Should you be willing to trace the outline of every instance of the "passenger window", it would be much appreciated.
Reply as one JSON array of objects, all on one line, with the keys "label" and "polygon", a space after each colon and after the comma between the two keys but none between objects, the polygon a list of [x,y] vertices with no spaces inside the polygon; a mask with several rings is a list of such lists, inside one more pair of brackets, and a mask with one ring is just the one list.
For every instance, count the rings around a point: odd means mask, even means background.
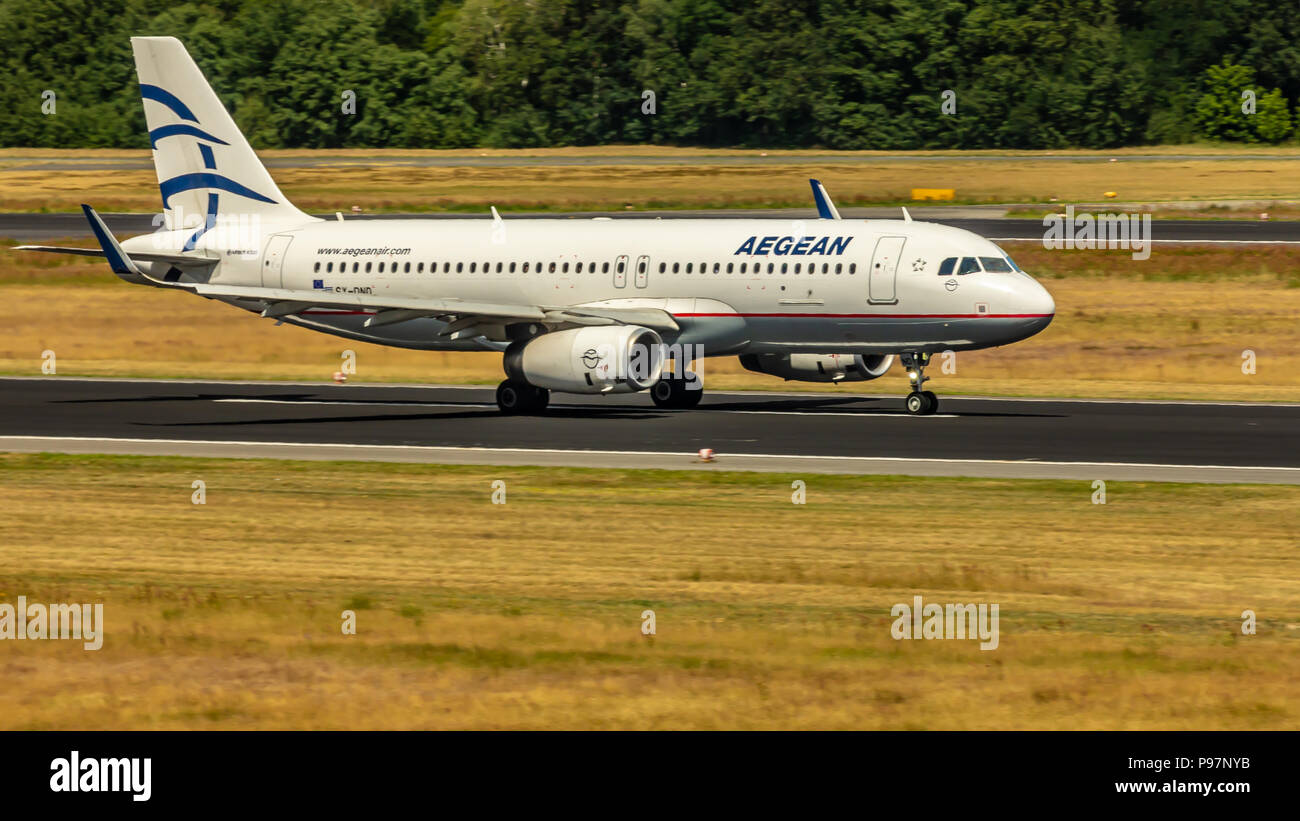
[{"label": "passenger window", "polygon": [[781,274],[786,274],[788,270],[788,263],[782,263],[781,268]]},{"label": "passenger window", "polygon": [[956,257],[951,257],[945,259],[942,261],[938,271],[938,275],[943,276],[947,276],[952,274],[957,261]]},{"label": "passenger window", "polygon": [[666,269],[666,264],[665,262],[661,262],[659,266],[659,273],[665,273]]},{"label": "passenger window", "polygon": [[385,264],[382,260],[378,264],[378,273],[383,273],[385,269]]},{"label": "passenger window", "polygon": [[957,271],[958,275],[963,275],[980,272],[980,268],[976,259],[972,257],[961,258],[959,267]]},{"label": "passenger window", "polygon": [[608,273],[609,271],[609,264],[607,261],[602,264],[602,273]]},{"label": "passenger window", "polygon": [[316,261],[314,265],[314,272],[319,272],[321,267],[321,265],[320,261]]},{"label": "passenger window", "polygon": [[417,273],[423,273],[424,269],[424,264],[423,262],[419,262],[418,264],[417,262]]},{"label": "passenger window", "polygon": [[329,262],[328,264],[327,262],[326,269],[327,273],[333,271],[333,262]]},{"label": "passenger window", "polygon": [[726,268],[726,273],[728,274],[732,274],[733,272],[733,263],[728,262]]},{"label": "passenger window", "polygon": [[647,268],[647,264],[645,260],[640,260],[638,266],[638,273],[645,273]]},{"label": "passenger window", "polygon": [[747,264],[748,263],[742,262],[740,266],[740,273],[742,274],[746,273],[747,268]]},{"label": "passenger window", "polygon": [[562,272],[564,273],[568,273],[569,269],[569,264],[570,263],[566,262],[562,264]]},{"label": "passenger window", "polygon": [[849,272],[851,275],[856,273],[856,263],[851,263],[849,267]]},{"label": "passenger window", "polygon": [[713,273],[716,274],[720,273],[720,263],[715,262],[713,266]]},{"label": "passenger window", "polygon": [[769,275],[773,273],[775,269],[774,263],[768,263],[767,272]]},{"label": "passenger window", "polygon": [[461,274],[463,271],[463,262],[456,262],[456,273]]},{"label": "passenger window", "polygon": [[798,275],[801,271],[801,263],[796,263],[794,267],[794,273]]},{"label": "passenger window", "polygon": [[617,264],[617,273],[624,273],[625,269],[625,260],[619,260]]},{"label": "passenger window", "polygon": [[371,262],[367,262],[365,266],[365,271],[366,273],[370,273],[372,269],[372,264]]},{"label": "passenger window", "polygon": [[403,272],[409,274],[411,271],[411,264],[407,261],[404,265]]},{"label": "passenger window", "polygon": [[672,266],[672,272],[675,274],[679,272],[679,263],[675,262],[674,262]]},{"label": "passenger window", "polygon": [[451,264],[450,262],[444,262],[443,271],[445,273],[449,273]]},{"label": "passenger window", "polygon": [[835,274],[839,276],[842,272],[842,263],[837,263],[835,267]]},{"label": "passenger window", "polygon": [[525,273],[529,272],[530,263],[526,261],[522,265],[522,272]]},{"label": "passenger window", "polygon": [[551,262],[548,266],[548,272],[553,274],[556,270],[556,262]]},{"label": "passenger window", "polygon": [[686,265],[685,272],[688,274],[692,273],[693,263],[688,262]]},{"label": "passenger window", "polygon": [[979,260],[985,272],[1000,273],[1008,273],[1012,272],[1011,267],[1006,260],[1000,257],[980,257]]}]

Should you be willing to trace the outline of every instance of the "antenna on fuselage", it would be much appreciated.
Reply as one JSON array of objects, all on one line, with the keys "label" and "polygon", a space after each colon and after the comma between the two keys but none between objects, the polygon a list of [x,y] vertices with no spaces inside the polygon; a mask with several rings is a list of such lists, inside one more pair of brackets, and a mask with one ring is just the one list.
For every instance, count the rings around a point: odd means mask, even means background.
[{"label": "antenna on fuselage", "polygon": [[494,223],[502,223],[503,221],[497,210],[494,206],[490,206],[490,208]]},{"label": "antenna on fuselage", "polygon": [[903,213],[904,221],[909,223],[913,221],[911,216],[906,207],[904,205],[902,208]]}]

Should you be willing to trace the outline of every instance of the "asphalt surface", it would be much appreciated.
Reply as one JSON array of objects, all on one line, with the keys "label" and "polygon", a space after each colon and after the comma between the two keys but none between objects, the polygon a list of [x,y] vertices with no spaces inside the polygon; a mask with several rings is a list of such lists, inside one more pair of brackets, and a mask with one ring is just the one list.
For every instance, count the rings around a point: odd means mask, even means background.
[{"label": "asphalt surface", "polygon": [[[1300,243],[1300,222],[1289,221],[1201,220],[1160,220],[1152,220],[1153,242],[1193,243],[1200,242],[1253,243]],[[0,213],[0,237],[27,243],[37,243],[56,238],[76,238],[93,239],[84,216],[78,213]],[[1041,219],[1011,219],[992,217],[947,217],[954,210],[909,208],[914,217],[962,228],[995,240],[1043,240],[1044,227]],[[815,210],[807,209],[651,211],[628,211],[521,214],[507,215],[560,219],[579,219],[595,217],[626,218],[732,218],[815,219]],[[102,214],[111,231],[120,238],[154,231],[156,214]],[[348,219],[438,219],[491,218],[488,214],[443,214],[344,215]],[[842,209],[845,218],[900,218],[902,209]],[[974,208],[961,208],[960,212],[968,215],[982,213]],[[320,215],[332,219],[334,215]]]},{"label": "asphalt surface", "polygon": [[541,417],[505,417],[496,412],[492,388],[104,380],[0,378],[0,450],[163,453],[302,458],[349,458],[479,464],[562,464],[616,467],[696,467],[700,448],[715,450],[721,468],[857,473],[1300,483],[1300,405],[943,398],[939,414],[925,418],[905,414],[901,398],[842,394],[711,393],[692,411],[659,411],[645,394],[603,397],[555,395],[550,409]]}]

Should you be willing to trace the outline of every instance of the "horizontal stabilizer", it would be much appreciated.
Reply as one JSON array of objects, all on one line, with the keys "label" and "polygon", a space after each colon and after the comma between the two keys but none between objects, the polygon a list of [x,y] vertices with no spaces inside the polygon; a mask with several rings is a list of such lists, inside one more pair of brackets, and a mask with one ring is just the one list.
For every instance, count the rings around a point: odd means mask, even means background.
[{"label": "horizontal stabilizer", "polygon": [[[215,258],[197,254],[142,252],[131,252],[127,255],[132,261],[149,262],[163,262],[182,267],[189,266],[207,266],[218,262]],[[51,246],[25,245],[16,247],[12,250],[44,252],[105,258],[105,252],[101,249]]]}]

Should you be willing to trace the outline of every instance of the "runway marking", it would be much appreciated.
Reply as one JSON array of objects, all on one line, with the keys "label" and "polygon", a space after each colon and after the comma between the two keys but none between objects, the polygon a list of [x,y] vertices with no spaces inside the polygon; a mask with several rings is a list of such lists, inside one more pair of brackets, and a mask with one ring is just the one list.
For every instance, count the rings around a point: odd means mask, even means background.
[{"label": "runway marking", "polygon": [[[7,441],[120,443],[143,444],[207,445],[257,447],[372,449],[400,451],[457,452],[508,454],[596,455],[694,458],[698,454],[691,452],[541,448],[497,448],[477,446],[399,445],[385,444],[235,440],[209,440],[153,438],[55,436],[14,435],[0,437],[0,445]],[[1300,467],[1284,466],[1176,464],[1172,463],[1074,461],[1044,461],[1033,459],[997,459],[784,454],[735,452],[717,455],[721,458],[729,456],[760,459],[788,460],[793,459],[828,461],[864,461],[908,463],[1109,468],[1139,468],[1250,471],[1266,471],[1300,475]]]},{"label": "runway marking", "polygon": [[[1209,244],[1300,244],[1300,240],[1221,240],[1199,239],[1147,239],[1147,243],[1160,243]],[[1030,237],[1005,237],[1001,238],[987,237],[990,242],[1040,242],[1042,238]],[[1110,249],[1114,250],[1129,250],[1127,249]]]},{"label": "runway marking", "polygon": [[[447,408],[497,409],[496,404],[456,403],[390,402],[359,400],[286,400],[251,398],[222,398],[211,401],[218,403],[347,406],[360,407]],[[813,409],[801,411],[755,410],[712,408],[706,406],[700,409],[708,413],[744,414],[757,415],[794,415],[799,416],[818,415],[882,418],[960,418],[954,414],[932,414],[925,416],[901,413],[879,413],[866,410],[856,412],[844,411],[824,411]],[[606,408],[651,410],[675,413],[688,413],[688,410],[662,409],[651,406],[611,405],[604,406],[593,404],[550,405],[551,408],[570,410],[602,409]]]}]

